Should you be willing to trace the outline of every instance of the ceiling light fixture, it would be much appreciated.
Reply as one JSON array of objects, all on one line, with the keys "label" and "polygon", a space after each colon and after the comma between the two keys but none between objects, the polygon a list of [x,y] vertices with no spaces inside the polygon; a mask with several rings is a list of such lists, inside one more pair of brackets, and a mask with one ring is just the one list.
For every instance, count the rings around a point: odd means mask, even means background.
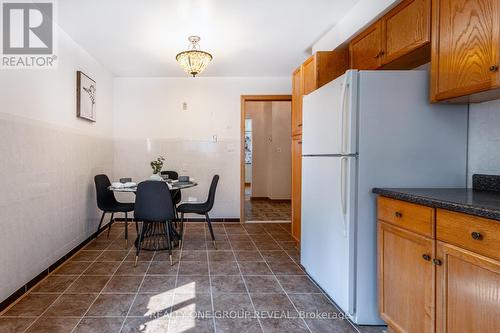
[{"label": "ceiling light fixture", "polygon": [[190,36],[188,39],[191,44],[189,46],[189,50],[181,52],[176,55],[176,59],[186,73],[190,74],[194,77],[202,72],[206,68],[208,64],[213,58],[211,54],[207,52],[201,50],[199,45],[200,37],[196,36]]}]

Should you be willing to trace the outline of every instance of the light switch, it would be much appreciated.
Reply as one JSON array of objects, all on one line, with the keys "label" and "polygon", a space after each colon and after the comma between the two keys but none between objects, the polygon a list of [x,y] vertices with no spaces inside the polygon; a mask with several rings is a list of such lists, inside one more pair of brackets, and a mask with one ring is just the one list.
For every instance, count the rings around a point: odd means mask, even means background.
[{"label": "light switch", "polygon": [[182,106],[182,110],[184,111],[187,111],[188,107],[187,102],[183,102]]},{"label": "light switch", "polygon": [[213,143],[217,143],[218,140],[217,135],[212,135],[211,142]]}]

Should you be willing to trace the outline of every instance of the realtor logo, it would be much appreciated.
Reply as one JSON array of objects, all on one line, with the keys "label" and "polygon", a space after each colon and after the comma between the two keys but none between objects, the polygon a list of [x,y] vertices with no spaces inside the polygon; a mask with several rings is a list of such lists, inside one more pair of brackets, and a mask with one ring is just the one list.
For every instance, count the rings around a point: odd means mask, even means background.
[{"label": "realtor logo", "polygon": [[2,5],[2,68],[54,68],[54,63],[57,58],[54,54],[54,35],[53,22],[54,6],[53,2],[24,2],[3,0]]}]

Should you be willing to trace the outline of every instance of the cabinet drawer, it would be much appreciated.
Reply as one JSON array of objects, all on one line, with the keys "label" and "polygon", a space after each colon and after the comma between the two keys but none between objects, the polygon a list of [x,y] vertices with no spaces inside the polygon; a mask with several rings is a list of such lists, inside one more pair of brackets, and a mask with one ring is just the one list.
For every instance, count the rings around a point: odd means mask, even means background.
[{"label": "cabinet drawer", "polygon": [[488,257],[500,260],[500,222],[496,221],[464,214],[438,209],[437,213],[436,234],[436,238],[441,241],[455,245]]},{"label": "cabinet drawer", "polygon": [[378,219],[393,224],[422,235],[432,237],[433,235],[434,209],[430,207],[423,206],[406,202],[383,197],[378,197]]}]

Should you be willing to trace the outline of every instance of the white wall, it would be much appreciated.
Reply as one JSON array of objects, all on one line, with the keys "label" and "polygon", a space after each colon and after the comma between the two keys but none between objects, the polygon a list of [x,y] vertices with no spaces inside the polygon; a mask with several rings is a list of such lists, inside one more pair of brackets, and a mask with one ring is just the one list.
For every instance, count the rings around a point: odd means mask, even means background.
[{"label": "white wall", "polygon": [[472,175],[475,173],[493,174],[500,175],[500,100],[470,105],[469,126],[469,186],[471,186]]},{"label": "white wall", "polygon": [[[54,70],[0,70],[0,171],[3,189],[0,194],[0,302],[87,238],[97,227],[98,217],[93,180],[93,176],[98,173],[112,173],[113,155],[112,75],[75,43],[63,31],[58,32],[58,49],[59,67]],[[76,117],[76,70],[82,70],[97,81],[97,122],[93,124]]]},{"label": "white wall", "polygon": [[[198,77],[196,78],[115,78],[114,83],[114,110],[115,155],[114,153],[115,177],[131,177],[137,181],[145,180],[152,172],[148,162],[160,154],[166,157],[165,170],[177,170],[180,174],[192,176],[199,182],[199,186],[183,192],[184,198],[191,196],[205,201],[211,178],[216,173],[221,176],[212,217],[239,217],[240,183],[240,96],[255,94],[291,94],[291,77],[260,78],[228,77]],[[182,102],[188,103],[188,111],[182,111]],[[218,135],[218,143],[211,142],[212,135]]]},{"label": "white wall", "polygon": [[342,19],[329,31],[316,42],[312,47],[313,53],[320,51],[325,51],[332,50],[341,45],[352,38],[358,33],[375,21],[400,2],[402,0],[360,0],[354,7],[350,9]]}]

